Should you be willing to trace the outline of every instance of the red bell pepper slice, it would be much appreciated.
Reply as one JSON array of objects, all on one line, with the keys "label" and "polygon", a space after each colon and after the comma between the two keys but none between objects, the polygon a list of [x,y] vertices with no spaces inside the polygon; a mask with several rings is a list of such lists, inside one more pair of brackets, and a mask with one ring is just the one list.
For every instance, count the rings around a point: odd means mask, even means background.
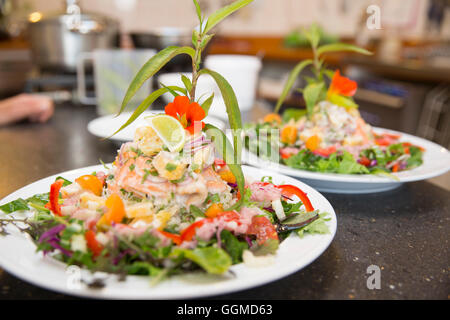
[{"label": "red bell pepper slice", "polygon": [[375,138],[375,143],[380,146],[388,146],[390,145],[392,141],[390,139],[382,138],[377,138],[376,140]]},{"label": "red bell pepper slice", "polygon": [[287,159],[291,157],[292,156],[296,155],[299,152],[297,151],[290,150],[287,148],[282,148],[284,149],[280,149],[280,154],[283,159]]},{"label": "red bell pepper slice", "polygon": [[389,138],[387,139],[397,140],[402,136],[398,134],[389,133],[385,132],[381,135],[384,137]]},{"label": "red bell pepper slice", "polygon": [[64,181],[60,179],[59,179],[52,184],[50,188],[49,199],[49,203],[48,207],[54,214],[58,216],[62,216],[61,209],[59,202],[59,193]]},{"label": "red bell pepper slice", "polygon": [[160,230],[158,230],[161,234],[168,238],[172,240],[174,244],[178,245],[181,244],[181,236],[176,234],[175,234]]},{"label": "red bell pepper slice", "polygon": [[194,236],[195,236],[196,230],[196,229],[200,227],[207,222],[211,221],[211,219],[207,218],[195,222],[182,231],[180,237],[181,243],[185,241],[191,241]]},{"label": "red bell pepper slice", "polygon": [[94,257],[96,257],[100,255],[103,249],[103,246],[97,241],[95,232],[91,230],[87,230],[85,233],[85,237],[87,244],[88,248],[92,251]]},{"label": "red bell pepper slice", "polygon": [[289,197],[293,195],[297,195],[305,206],[305,207],[308,212],[310,211],[314,211],[314,209],[308,197],[307,198],[307,194],[297,187],[296,187],[292,185],[275,185],[271,183],[267,182],[260,182],[258,183],[262,186],[266,186],[271,184],[275,187],[281,189],[282,193],[287,197]]},{"label": "red bell pepper slice", "polygon": [[180,237],[180,244],[185,241],[189,241],[192,240],[196,233],[196,230],[202,226],[206,223],[210,223],[215,220],[219,219],[223,219],[227,222],[232,221],[236,221],[240,224],[239,220],[240,216],[236,211],[226,211],[217,215],[216,217],[212,218],[207,218],[200,220],[197,221],[193,223],[181,232]]},{"label": "red bell pepper slice", "polygon": [[323,156],[324,157],[328,157],[337,150],[335,146],[331,146],[327,148],[318,148],[313,151],[312,152],[317,155]]},{"label": "red bell pepper slice", "polygon": [[307,198],[307,194],[297,187],[292,185],[278,185],[277,188],[281,189],[282,193],[284,193],[284,195],[290,197],[288,196],[296,195],[301,200],[305,207],[307,212],[315,211],[308,197]]}]

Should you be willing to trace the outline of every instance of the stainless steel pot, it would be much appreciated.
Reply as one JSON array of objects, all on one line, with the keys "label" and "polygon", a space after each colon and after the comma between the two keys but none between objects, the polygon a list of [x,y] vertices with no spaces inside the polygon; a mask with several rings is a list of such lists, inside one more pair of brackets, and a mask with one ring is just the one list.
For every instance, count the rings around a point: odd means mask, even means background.
[{"label": "stainless steel pot", "polygon": [[78,55],[82,52],[90,52],[98,48],[112,48],[118,45],[119,24],[116,20],[96,14],[81,14],[80,10],[75,1],[69,1],[67,8],[67,12],[64,14],[45,17],[36,22],[30,22],[28,26],[28,34],[34,63],[42,70],[62,70],[72,72],[76,70]]},{"label": "stainless steel pot", "polygon": [[[130,35],[134,45],[137,48],[151,48],[159,51],[169,46],[187,46],[192,45],[191,42],[192,37],[191,32],[185,29],[173,27],[163,27],[147,32],[131,32]],[[163,67],[162,72],[171,72],[192,71],[191,67],[192,63],[190,59],[187,55],[177,55]]]},{"label": "stainless steel pot", "polygon": [[186,46],[191,44],[191,33],[185,29],[178,28],[174,27],[164,27],[152,31],[146,32],[132,32],[130,35],[132,39],[133,43],[136,48],[152,48],[157,50],[161,50],[169,46]]}]

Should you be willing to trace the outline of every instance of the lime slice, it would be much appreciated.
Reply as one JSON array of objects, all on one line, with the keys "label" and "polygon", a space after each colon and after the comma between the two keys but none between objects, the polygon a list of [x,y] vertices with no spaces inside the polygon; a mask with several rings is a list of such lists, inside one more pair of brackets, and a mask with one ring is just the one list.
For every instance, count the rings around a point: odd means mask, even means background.
[{"label": "lime slice", "polygon": [[150,125],[155,131],[159,137],[168,148],[172,152],[176,152],[180,151],[183,147],[185,143],[185,130],[179,121],[171,116],[165,115],[155,115],[157,116],[147,117],[146,118]]}]

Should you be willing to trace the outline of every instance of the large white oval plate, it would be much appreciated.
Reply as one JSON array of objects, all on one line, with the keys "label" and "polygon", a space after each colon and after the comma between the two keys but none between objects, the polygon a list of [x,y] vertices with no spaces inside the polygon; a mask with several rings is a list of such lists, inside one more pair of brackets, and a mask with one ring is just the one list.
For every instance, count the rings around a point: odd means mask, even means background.
[{"label": "large white oval plate", "polygon": [[[330,234],[320,235],[307,235],[301,238],[293,234],[282,242],[276,256],[274,264],[265,267],[253,268],[241,264],[230,267],[235,276],[209,276],[205,274],[188,275],[175,277],[164,281],[153,287],[149,283],[149,278],[144,276],[128,276],[125,281],[118,281],[116,276],[99,275],[106,278],[106,286],[101,289],[92,289],[83,284],[78,288],[74,273],[68,271],[65,264],[35,252],[35,247],[29,238],[13,227],[9,228],[11,234],[0,238],[0,266],[10,273],[32,284],[48,289],[67,294],[86,297],[118,299],[166,299],[189,298],[218,295],[246,289],[265,284],[287,276],[305,267],[321,255],[333,240],[336,230],[336,216],[330,203],[317,191],[305,184],[295,179],[275,173],[272,180],[277,184],[292,184],[297,186],[307,193],[315,209],[330,213],[331,220],[327,222],[330,230]],[[102,166],[98,165],[65,172],[42,179],[18,190],[0,201],[0,205],[20,197],[25,198],[37,193],[47,192],[50,185],[58,175],[73,181],[78,176],[102,170]],[[268,174],[256,168],[243,166],[244,174],[255,179],[260,179]],[[83,270],[82,277],[92,277],[88,271]]]},{"label": "large white oval plate", "polygon": [[[128,120],[132,113],[128,112],[123,113],[118,116],[114,115],[107,115],[91,120],[88,124],[87,128],[90,133],[100,138],[107,138],[119,145],[125,142],[132,141],[137,127],[145,124],[145,117],[157,113],[163,112],[159,110],[154,110],[152,111],[145,111],[132,123],[121,131],[111,137],[112,134],[118,129]],[[225,129],[225,123],[219,119],[212,116],[207,116],[204,121],[213,125],[222,130]]]},{"label": "large white oval plate", "polygon": [[314,172],[292,168],[285,165],[278,164],[261,159],[254,154],[244,149],[242,155],[242,162],[258,167],[281,173],[293,177],[300,178],[305,183],[322,192],[341,193],[354,194],[380,192],[390,190],[399,187],[402,183],[424,180],[446,173],[450,168],[450,152],[446,148],[425,139],[397,131],[380,128],[373,128],[378,133],[386,132],[401,135],[401,141],[409,142],[415,145],[425,148],[422,165],[414,169],[400,172],[393,174],[399,179],[397,180],[387,177],[375,175],[339,174]]}]

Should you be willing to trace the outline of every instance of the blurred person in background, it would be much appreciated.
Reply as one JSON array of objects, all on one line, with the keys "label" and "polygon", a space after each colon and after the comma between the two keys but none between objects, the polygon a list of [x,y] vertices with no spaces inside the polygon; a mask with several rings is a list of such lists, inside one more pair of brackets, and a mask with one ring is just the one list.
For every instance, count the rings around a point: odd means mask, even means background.
[{"label": "blurred person in background", "polygon": [[38,122],[42,123],[50,119],[53,114],[54,108],[54,104],[52,99],[48,97],[32,94],[20,94],[0,101],[0,126],[4,126],[10,124],[23,120],[28,120],[32,122]]}]

